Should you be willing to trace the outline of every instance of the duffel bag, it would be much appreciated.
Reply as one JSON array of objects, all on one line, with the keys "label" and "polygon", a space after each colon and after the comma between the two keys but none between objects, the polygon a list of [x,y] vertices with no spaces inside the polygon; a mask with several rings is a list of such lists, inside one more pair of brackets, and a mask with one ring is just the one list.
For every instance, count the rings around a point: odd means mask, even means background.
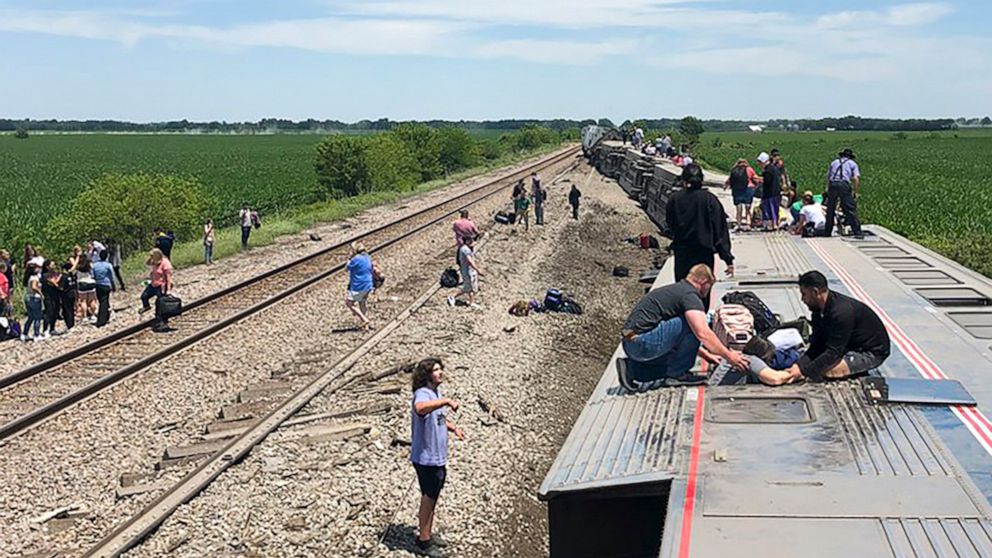
[{"label": "duffel bag", "polygon": [[182,312],[182,303],[181,299],[173,295],[166,294],[157,297],[155,307],[156,317],[164,319],[168,319],[180,315]]}]

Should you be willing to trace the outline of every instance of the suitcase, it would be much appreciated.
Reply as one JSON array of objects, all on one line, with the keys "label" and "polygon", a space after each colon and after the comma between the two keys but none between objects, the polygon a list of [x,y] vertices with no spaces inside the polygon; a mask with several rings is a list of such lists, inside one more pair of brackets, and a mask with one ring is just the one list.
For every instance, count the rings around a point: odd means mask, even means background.
[{"label": "suitcase", "polygon": [[182,301],[178,297],[167,294],[157,297],[155,307],[156,317],[163,319],[168,319],[180,315],[182,311]]}]

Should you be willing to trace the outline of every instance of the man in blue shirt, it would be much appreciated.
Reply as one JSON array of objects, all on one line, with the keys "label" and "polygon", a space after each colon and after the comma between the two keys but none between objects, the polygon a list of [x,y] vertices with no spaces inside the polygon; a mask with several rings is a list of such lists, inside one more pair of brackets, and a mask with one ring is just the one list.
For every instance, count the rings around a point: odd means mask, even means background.
[{"label": "man in blue shirt", "polygon": [[99,252],[99,261],[92,262],[92,275],[96,285],[96,293],[98,301],[98,309],[96,327],[102,327],[108,323],[110,310],[110,294],[114,289],[113,279],[114,275],[114,271],[113,267],[108,260],[108,251],[104,249]]},{"label": "man in blue shirt", "polygon": [[440,548],[446,544],[438,537],[432,536],[434,512],[437,500],[446,478],[446,465],[448,453],[448,431],[452,432],[459,440],[464,440],[464,433],[447,418],[445,407],[457,412],[459,405],[453,399],[442,397],[440,385],[443,380],[443,363],[437,358],[428,358],[419,362],[412,373],[412,383],[413,393],[411,415],[411,461],[416,471],[422,495],[418,513],[419,533],[416,542],[416,550],[419,554],[432,557],[442,557]]},{"label": "man in blue shirt", "polygon": [[351,247],[352,256],[346,266],[349,276],[349,284],[345,302],[347,307],[361,322],[361,327],[366,331],[372,329],[371,323],[368,314],[367,299],[373,288],[373,273],[374,265],[370,256],[363,245],[358,242],[352,242]]},{"label": "man in blue shirt", "polygon": [[827,205],[826,224],[824,230],[824,236],[831,236],[835,221],[836,206],[839,201],[843,209],[845,220],[851,229],[851,234],[858,238],[862,235],[861,224],[857,213],[856,200],[860,183],[860,171],[853,152],[850,148],[845,148],[830,165],[827,174]]}]

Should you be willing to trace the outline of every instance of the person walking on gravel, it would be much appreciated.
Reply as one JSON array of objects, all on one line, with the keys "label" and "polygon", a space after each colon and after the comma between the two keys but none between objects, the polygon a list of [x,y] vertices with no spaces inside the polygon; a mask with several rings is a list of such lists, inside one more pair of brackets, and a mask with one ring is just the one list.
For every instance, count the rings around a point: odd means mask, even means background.
[{"label": "person walking on gravel", "polygon": [[850,226],[852,235],[858,237],[862,235],[861,225],[857,211],[856,199],[859,193],[860,177],[860,170],[858,165],[855,161],[855,155],[850,148],[844,148],[830,165],[827,174],[827,207],[826,222],[823,236],[830,237],[834,227],[837,203],[839,202],[843,210],[846,223]]},{"label": "person walking on gravel", "polygon": [[438,498],[446,480],[446,466],[448,454],[448,432],[452,433],[460,440],[465,440],[464,434],[447,416],[446,408],[456,413],[460,405],[455,401],[443,396],[440,387],[445,378],[443,373],[444,367],[440,359],[427,357],[419,362],[412,373],[411,436],[411,461],[416,472],[421,494],[418,516],[419,529],[414,551],[422,555],[433,557],[444,556],[440,549],[447,544],[433,532],[433,520]]},{"label": "person walking on gravel", "polygon": [[532,185],[531,192],[533,200],[535,213],[535,224],[542,226],[544,225],[544,202],[547,196],[546,191],[543,187],[541,181],[536,172],[532,172],[531,177]]},{"label": "person walking on gravel", "polygon": [[479,308],[475,298],[479,288],[479,276],[484,274],[478,266],[475,258],[474,243],[474,239],[470,237],[466,237],[462,246],[459,252],[459,263],[462,280],[462,286],[460,291],[456,294],[447,297],[448,305],[455,306],[459,297],[463,296],[467,296],[469,306],[473,308]]},{"label": "person walking on gravel", "polygon": [[373,288],[373,271],[374,265],[370,256],[363,245],[359,242],[352,242],[351,247],[351,257],[346,265],[349,275],[348,291],[345,302],[347,308],[360,320],[362,329],[367,331],[372,329],[371,321],[368,317],[367,299]]},{"label": "person walking on gravel", "polygon": [[456,265],[459,261],[460,255],[460,248],[462,247],[464,239],[468,237],[477,238],[480,234],[475,224],[469,217],[469,211],[463,208],[460,212],[460,217],[453,223],[452,228],[454,233],[456,245]]},{"label": "person walking on gravel", "polygon": [[571,184],[571,189],[568,196],[569,202],[572,208],[572,218],[576,220],[578,219],[578,213],[579,209],[580,199],[582,195],[575,184]]}]

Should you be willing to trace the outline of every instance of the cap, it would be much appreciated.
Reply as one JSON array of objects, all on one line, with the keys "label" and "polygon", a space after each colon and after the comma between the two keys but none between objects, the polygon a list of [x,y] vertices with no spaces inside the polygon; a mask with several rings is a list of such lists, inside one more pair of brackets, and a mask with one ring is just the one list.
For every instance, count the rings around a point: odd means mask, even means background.
[{"label": "cap", "polygon": [[757,161],[763,164],[768,162],[770,159],[769,155],[765,152],[761,152],[757,157]]}]

